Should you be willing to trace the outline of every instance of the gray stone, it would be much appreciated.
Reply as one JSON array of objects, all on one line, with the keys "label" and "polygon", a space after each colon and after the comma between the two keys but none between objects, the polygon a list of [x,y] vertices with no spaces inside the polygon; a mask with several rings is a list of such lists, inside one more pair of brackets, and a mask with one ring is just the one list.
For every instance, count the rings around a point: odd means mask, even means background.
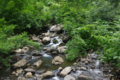
[{"label": "gray stone", "polygon": [[50,43],[50,37],[44,37],[42,40],[43,44],[46,44]]},{"label": "gray stone", "polygon": [[41,66],[42,62],[41,60],[40,60],[36,62],[35,61],[34,66],[39,67]]},{"label": "gray stone", "polygon": [[64,68],[60,73],[60,76],[65,76],[69,73],[70,73],[72,69],[70,68],[72,67],[68,67]]},{"label": "gray stone", "polygon": [[43,80],[43,75],[36,75],[37,80]]},{"label": "gray stone", "polygon": [[94,78],[92,77],[81,75],[78,77],[78,80],[94,80]]},{"label": "gray stone", "polygon": [[31,72],[27,72],[25,76],[27,78],[33,78],[33,76]]},{"label": "gray stone", "polygon": [[50,31],[60,32],[62,29],[63,28],[61,24],[59,24],[51,26]]},{"label": "gray stone", "polygon": [[76,80],[75,77],[71,76],[72,75],[68,75],[64,77],[64,80]]},{"label": "gray stone", "polygon": [[80,69],[86,71],[87,69],[85,67],[81,67]]},{"label": "gray stone", "polygon": [[35,70],[31,68],[27,68],[23,70],[26,72],[35,72]]},{"label": "gray stone", "polygon": [[18,79],[16,80],[28,80],[26,78],[22,77],[18,77]]},{"label": "gray stone", "polygon": [[52,61],[52,64],[58,65],[63,63],[64,62],[62,58],[60,56],[56,56]]},{"label": "gray stone", "polygon": [[45,73],[43,73],[43,76],[46,77],[53,77],[54,76],[54,72],[52,71],[48,71]]},{"label": "gray stone", "polygon": [[23,59],[19,61],[14,64],[13,65],[14,69],[15,68],[25,67],[27,63],[27,60],[25,59]]}]

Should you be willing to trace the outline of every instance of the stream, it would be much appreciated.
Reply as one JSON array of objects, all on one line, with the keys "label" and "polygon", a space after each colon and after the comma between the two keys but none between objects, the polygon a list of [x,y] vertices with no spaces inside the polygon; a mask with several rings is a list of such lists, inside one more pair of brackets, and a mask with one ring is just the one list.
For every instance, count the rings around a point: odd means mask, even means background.
[{"label": "stream", "polygon": [[[105,62],[100,62],[100,60],[98,58],[99,55],[95,53],[92,51],[89,52],[87,57],[82,58],[77,60],[78,61],[70,62],[65,58],[65,54],[61,53],[58,50],[56,53],[56,49],[62,45],[62,46],[66,45],[61,43],[63,43],[63,40],[61,38],[62,35],[66,36],[66,34],[64,30],[61,34],[58,34],[54,36],[50,37],[50,42],[48,44],[42,45],[40,46],[44,49],[40,50],[31,50],[27,51],[24,55],[23,53],[13,55],[17,58],[19,58],[16,62],[14,59],[13,64],[22,59],[26,59],[28,62],[28,66],[26,67],[31,67],[31,66],[35,68],[35,73],[33,74],[33,78],[26,78],[25,75],[26,74],[25,71],[22,71],[22,73],[17,75],[13,75],[12,72],[16,70],[10,68],[12,68],[12,66],[11,66],[8,68],[2,68],[0,71],[0,80],[32,80],[42,80],[37,78],[36,79],[36,75],[41,75],[45,72],[48,71],[52,71],[54,72],[54,76],[44,78],[43,80],[110,80],[111,76],[111,70],[110,72],[111,67],[107,64],[103,63]],[[59,75],[58,72],[59,72],[58,68],[62,67],[63,69],[69,66],[71,67],[71,71],[65,76],[69,75],[75,78],[67,77],[66,78],[64,77]],[[56,56],[60,56],[64,61],[62,64],[58,65],[54,65],[53,66],[52,61]],[[37,60],[41,60],[42,62],[41,66],[39,67],[35,67],[33,65]],[[46,34],[53,34],[56,32],[52,31],[51,32],[51,28],[55,28],[57,26],[53,25],[55,26],[50,26],[52,27],[48,30],[47,30]],[[35,53],[35,52],[41,55],[43,56],[35,56],[31,54]],[[26,79],[18,79],[18,77],[23,77]],[[44,72],[42,73],[40,74],[37,72],[42,71]],[[50,50],[54,50],[52,52],[48,51]],[[48,35],[47,35],[48,37],[50,36]],[[53,41],[55,40],[56,42]],[[41,33],[40,35],[42,35]],[[83,75],[85,76],[82,76]]]}]

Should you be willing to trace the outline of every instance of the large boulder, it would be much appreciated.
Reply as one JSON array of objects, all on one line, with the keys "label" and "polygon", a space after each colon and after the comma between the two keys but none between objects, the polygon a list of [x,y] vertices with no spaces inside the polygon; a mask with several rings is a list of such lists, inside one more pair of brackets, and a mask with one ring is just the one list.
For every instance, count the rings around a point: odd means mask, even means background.
[{"label": "large boulder", "polygon": [[48,72],[44,73],[43,74],[44,79],[46,77],[53,77],[54,76],[54,72],[52,71],[46,71]]},{"label": "large boulder", "polygon": [[15,52],[20,54],[23,53],[24,53],[22,49],[17,49]]},{"label": "large boulder", "polygon": [[25,76],[27,78],[33,78],[33,76],[31,72],[27,72]]},{"label": "large boulder", "polygon": [[51,26],[50,31],[60,32],[62,29],[63,28],[61,24],[59,24]]},{"label": "large boulder", "polygon": [[60,46],[62,47],[58,47],[57,49],[59,53],[64,53],[65,49],[66,51],[66,46]]},{"label": "large boulder", "polygon": [[60,76],[65,76],[69,73],[71,72],[72,68],[71,67],[67,67],[65,68],[60,72]]},{"label": "large boulder", "polygon": [[92,77],[87,76],[83,75],[79,75],[78,80],[94,80],[94,78]]},{"label": "large boulder", "polygon": [[41,66],[42,62],[41,60],[40,60],[36,62],[35,61],[34,66],[39,67]]},{"label": "large boulder", "polygon": [[43,80],[43,75],[36,75],[37,80]]},{"label": "large boulder", "polygon": [[46,44],[50,43],[50,37],[44,37],[42,40],[43,44]]},{"label": "large boulder", "polygon": [[60,56],[56,56],[52,61],[52,64],[58,65],[63,63],[61,62],[64,62],[62,58]]},{"label": "large boulder", "polygon": [[19,61],[14,64],[13,65],[14,68],[18,68],[25,67],[27,63],[27,60],[25,59],[23,59]]},{"label": "large boulder", "polygon": [[18,79],[16,80],[28,80],[26,78],[22,77],[18,77]]},{"label": "large boulder", "polygon": [[64,77],[64,80],[76,80],[75,77],[71,76],[72,75],[68,75]]}]

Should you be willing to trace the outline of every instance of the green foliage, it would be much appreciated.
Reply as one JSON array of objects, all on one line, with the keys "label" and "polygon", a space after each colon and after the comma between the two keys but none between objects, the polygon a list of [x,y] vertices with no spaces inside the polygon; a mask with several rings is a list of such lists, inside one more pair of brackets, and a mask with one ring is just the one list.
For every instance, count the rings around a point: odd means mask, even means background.
[{"label": "green foliage", "polygon": [[4,65],[8,66],[7,63],[7,62],[9,58],[9,56],[6,57],[6,55],[10,55],[11,51],[14,50],[18,49],[18,48],[26,46],[30,46],[30,45],[34,46],[39,49],[40,44],[32,42],[33,41],[29,41],[28,37],[26,32],[23,33],[18,35],[14,35],[14,31],[13,31],[15,27],[15,25],[6,25],[6,21],[5,23],[4,19],[0,19],[0,57],[1,55],[0,59],[0,63],[1,61]]}]

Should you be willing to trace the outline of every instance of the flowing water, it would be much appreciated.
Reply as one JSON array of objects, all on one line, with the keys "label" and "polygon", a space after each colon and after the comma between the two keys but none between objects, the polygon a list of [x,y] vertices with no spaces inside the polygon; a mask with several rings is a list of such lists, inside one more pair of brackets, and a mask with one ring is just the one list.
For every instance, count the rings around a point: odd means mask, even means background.
[{"label": "flowing water", "polygon": [[[101,64],[99,60],[98,61],[96,57],[98,56],[98,55],[94,53],[90,53],[90,54],[89,58],[87,55],[86,59],[89,59],[93,61],[86,65],[84,63],[80,62],[77,63],[77,65],[73,65],[73,62],[71,62],[67,61],[64,54],[58,54],[60,57],[64,59],[64,62],[60,65],[56,66],[52,64],[51,63],[53,59],[56,56],[52,55],[51,55],[47,53],[43,50],[39,51],[40,50],[35,50],[31,51],[30,51],[23,55],[23,54],[19,54],[15,56],[19,56],[21,55],[21,58],[19,59],[26,59],[28,57],[30,57],[29,59],[28,60],[28,61],[31,67],[33,64],[33,63],[39,60],[42,60],[43,61],[42,65],[38,68],[34,67],[36,68],[36,72],[34,75],[34,80],[36,80],[36,79],[35,75],[37,75],[37,71],[42,70],[49,71],[47,70],[52,70],[55,74],[55,76],[48,79],[43,79],[46,80],[63,80],[63,77],[58,76],[57,74],[57,70],[59,67],[63,67],[64,68],[68,66],[76,67],[77,69],[74,73],[73,71],[69,74],[75,77],[76,78],[81,74],[85,73],[87,76],[91,76],[92,77],[96,80],[101,80],[105,77],[107,76],[105,75],[109,75],[109,74],[108,70],[107,73],[102,72],[104,71],[105,68],[106,70],[106,66],[101,67]],[[17,77],[11,75],[11,73],[14,71],[10,69],[12,68],[10,67],[8,68],[2,68],[2,70],[0,70],[0,80],[17,80]],[[60,35],[58,35],[56,36],[51,38],[50,43],[46,45],[40,46],[44,48],[45,47],[52,49],[55,49],[57,47],[63,42],[62,39],[59,38]],[[30,55],[31,57],[31,55],[34,51],[35,52],[35,51],[40,54],[44,56],[40,57],[42,56],[32,56],[31,58]],[[84,71],[77,68],[81,68],[79,67],[83,66],[87,68],[87,69],[88,70]],[[56,43],[53,43],[53,39],[55,39],[59,42],[55,44]],[[90,68],[90,65],[92,65],[96,68],[92,69]],[[24,72],[20,75],[23,76],[24,76]],[[50,33],[49,29],[47,32],[48,33]],[[63,34],[66,34],[64,30]],[[109,68],[108,66],[107,70]],[[31,79],[26,79],[29,80]]]}]

